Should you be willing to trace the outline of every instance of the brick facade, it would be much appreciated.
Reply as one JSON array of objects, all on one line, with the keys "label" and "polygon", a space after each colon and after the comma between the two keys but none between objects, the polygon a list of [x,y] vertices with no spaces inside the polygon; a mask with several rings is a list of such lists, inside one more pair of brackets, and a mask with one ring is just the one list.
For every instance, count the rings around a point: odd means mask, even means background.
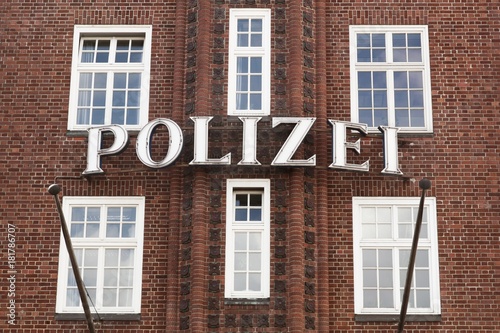
[{"label": "brick facade", "polygon": [[[440,321],[407,322],[406,329],[412,332],[487,332],[500,331],[499,302],[500,212],[499,129],[500,7],[497,1],[415,1],[253,0],[84,1],[72,2],[58,0],[31,2],[12,0],[0,12],[0,120],[2,199],[0,213],[2,217],[1,244],[6,244],[11,234],[7,225],[15,225],[15,274],[7,267],[7,245],[3,245],[4,261],[0,289],[0,330],[18,332],[87,332],[85,320],[55,320],[55,312],[60,234],[59,217],[46,187],[55,182],[62,186],[62,196],[142,196],[146,197],[142,285],[142,308],[140,321],[96,321],[97,332],[395,332],[396,323],[378,321],[362,322],[354,319],[354,296],[352,202],[354,196],[395,197],[419,197],[418,180],[425,177],[433,181],[429,195],[437,198],[437,207],[441,302]],[[103,157],[104,175],[80,176],[86,165],[87,135],[66,131],[74,28],[75,24],[98,25],[149,25],[153,26],[149,111],[149,119],[172,118],[184,131],[184,149],[174,165],[157,170],[142,165],[135,153],[136,133],[131,133],[129,147],[120,155]],[[383,176],[383,141],[380,134],[363,137],[361,154],[348,157],[355,164],[370,159],[370,172],[340,171],[326,167],[332,162],[332,131],[327,119],[350,121],[349,25],[428,25],[434,130],[432,134],[399,136],[399,164],[404,176]],[[227,178],[265,178],[271,180],[271,273],[269,302],[232,303],[224,300],[226,187]],[[271,8],[271,116],[259,121],[257,154],[262,166],[236,166],[242,155],[242,122],[226,115],[229,8]],[[300,159],[316,154],[316,167],[275,167],[270,165],[290,130],[271,126],[271,117],[316,117],[316,121],[297,154]],[[209,131],[209,156],[218,158],[230,151],[234,156],[232,166],[189,166],[193,156],[194,126],[190,116],[214,116]],[[158,131],[152,149],[153,158],[160,159],[165,153],[166,132]],[[15,325],[9,325],[9,300],[15,299]],[[15,298],[9,297],[9,276],[15,275]]]}]

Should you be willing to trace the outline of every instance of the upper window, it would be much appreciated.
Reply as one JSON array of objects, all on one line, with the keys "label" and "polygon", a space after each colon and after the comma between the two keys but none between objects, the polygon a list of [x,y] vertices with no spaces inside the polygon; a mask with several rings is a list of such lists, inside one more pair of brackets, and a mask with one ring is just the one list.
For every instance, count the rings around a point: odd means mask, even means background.
[{"label": "upper window", "polygon": [[249,179],[247,180],[227,180],[227,187],[226,256],[225,279],[225,298],[267,298],[270,294],[269,288],[270,270],[270,197],[269,180]]},{"label": "upper window", "polygon": [[231,9],[230,14],[228,88],[228,115],[269,115],[270,109],[270,9]]},{"label": "upper window", "polygon": [[[89,305],[99,313],[140,313],[141,303],[141,287],[144,215],[144,197],[63,197],[63,207],[75,254],[83,281],[89,296]],[[83,311],[77,286],[63,237],[61,236],[56,313],[82,313]]]},{"label": "upper window", "polygon": [[375,131],[378,126],[400,127],[402,132],[417,133],[432,132],[432,111],[429,56],[427,26],[350,26],[351,96],[352,122],[366,123],[371,131]]},{"label": "upper window", "polygon": [[[406,277],[419,203],[419,198],[377,198],[353,197],[354,262],[355,306],[355,314],[399,314],[406,281]],[[439,272],[436,215],[436,199],[430,197],[425,199],[422,222],[407,314],[440,314]]]},{"label": "upper window", "polygon": [[147,123],[148,117],[151,34],[151,26],[75,26],[68,126],[68,130],[82,130],[93,126],[114,124],[123,125],[128,129],[138,130]]}]

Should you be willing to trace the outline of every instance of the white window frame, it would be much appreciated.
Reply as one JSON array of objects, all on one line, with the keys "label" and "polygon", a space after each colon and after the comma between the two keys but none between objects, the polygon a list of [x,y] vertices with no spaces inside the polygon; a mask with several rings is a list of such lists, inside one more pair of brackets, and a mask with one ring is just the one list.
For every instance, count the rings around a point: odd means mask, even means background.
[{"label": "white window frame", "polygon": [[[225,269],[225,298],[248,299],[255,299],[268,298],[270,295],[270,179],[228,179],[227,184],[226,215],[226,243],[225,260],[226,264]],[[256,231],[262,233],[261,244],[261,291],[234,291],[234,266],[235,238],[234,234],[239,231]],[[234,220],[235,194],[244,192],[251,193],[257,191],[262,192],[262,223],[252,223],[246,222],[245,224],[235,223]]]},{"label": "white window frame", "polygon": [[[68,228],[71,233],[71,213],[73,207],[101,207],[101,219],[107,207],[136,207],[135,237],[125,238],[105,238],[106,226],[106,221],[100,220],[99,237],[92,238],[78,237],[72,237],[72,241],[73,249],[98,249],[98,257],[96,299],[88,302],[92,312],[94,312],[94,305],[100,314],[140,314],[141,310],[142,276],[143,254],[144,216],[145,201],[145,197],[63,197],[63,210],[65,215]],[[128,307],[102,307],[102,294],[104,286],[104,249],[125,248],[134,248],[133,275],[132,306]],[[56,313],[60,314],[71,313],[83,313],[83,307],[80,305],[76,307],[70,307],[66,305],[68,275],[71,265],[64,238],[61,232],[59,256],[58,277],[56,307]],[[79,264],[80,271],[82,268]]]},{"label": "white window frame", "polygon": [[[271,13],[270,9],[250,9],[230,9],[229,36],[229,45],[228,49],[229,53],[228,66],[228,115],[245,116],[261,116],[270,114],[270,83],[271,77],[270,73],[271,69],[270,59],[271,49]],[[242,56],[255,57],[262,56],[262,110],[254,110],[240,111],[236,110],[237,57]],[[263,19],[262,47],[237,47],[237,25],[238,19]]]},{"label": "white window frame", "polygon": [[[80,72],[99,72],[108,74],[108,84],[106,90],[106,107],[104,125],[111,125],[112,92],[113,87],[110,84],[112,73],[121,72],[125,73],[132,72],[141,73],[141,82],[139,108],[139,120],[137,125],[124,125],[127,130],[139,130],[148,122],[149,104],[151,53],[152,29],[152,25],[75,25],[74,27],[71,75],[68,120],[68,130],[73,131],[78,131],[87,130],[89,127],[100,126],[96,124],[77,124],[77,108],[78,104]],[[92,37],[110,38],[112,42],[118,38],[143,38],[144,40],[142,63],[114,63],[114,57],[116,49],[110,49],[109,59],[109,63],[81,63],[81,51],[82,39]]]},{"label": "white window frame", "polygon": [[[430,71],[428,28],[424,25],[396,25],[392,26],[382,25],[354,25],[349,28],[350,34],[350,60],[351,118],[352,122],[359,123],[358,104],[358,71],[386,71],[387,83],[388,126],[396,128],[394,94],[394,82],[392,73],[395,71],[422,71],[423,89],[424,127],[401,127],[400,133],[433,133],[432,101]],[[357,39],[356,37],[358,33],[385,33],[386,47],[386,62],[357,62]],[[419,33],[421,37],[422,62],[393,62],[392,33]],[[368,127],[369,132],[375,133],[379,133],[377,127]]]},{"label": "white window frame", "polygon": [[[354,290],[355,314],[359,315],[368,314],[383,314],[392,315],[399,314],[401,309],[402,293],[406,281],[400,282],[400,270],[398,258],[400,249],[409,251],[412,246],[413,233],[416,221],[412,221],[411,228],[411,237],[398,239],[396,234],[398,226],[396,222],[397,207],[411,207],[415,210],[418,210],[420,198],[406,197],[353,197],[353,234],[354,268]],[[393,254],[392,263],[393,296],[394,308],[378,308],[372,307],[364,308],[363,291],[364,282],[362,249],[391,249]],[[437,315],[441,314],[440,297],[439,266],[437,232],[436,197],[427,197],[424,204],[426,215],[423,220],[427,226],[428,237],[423,239],[423,223],[417,250],[429,250],[429,274],[430,308],[416,308],[408,306],[407,314]],[[391,226],[392,239],[362,239],[362,214],[361,209],[364,207],[392,207]],[[412,292],[415,285],[415,273],[412,280]],[[407,270],[407,266],[401,268]]]}]

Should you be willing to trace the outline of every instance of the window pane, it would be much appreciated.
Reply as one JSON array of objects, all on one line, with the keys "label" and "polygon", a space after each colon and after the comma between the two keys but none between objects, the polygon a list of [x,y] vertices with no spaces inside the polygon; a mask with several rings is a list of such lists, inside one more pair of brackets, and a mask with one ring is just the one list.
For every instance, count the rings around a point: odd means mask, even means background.
[{"label": "window pane", "polygon": [[408,88],[407,79],[407,72],[403,71],[395,71],[394,74],[394,84],[395,88],[404,89]]},{"label": "window pane", "polygon": [[358,106],[361,107],[371,107],[372,105],[372,96],[371,91],[359,91],[358,96]]},{"label": "window pane", "polygon": [[262,108],[261,98],[261,94],[250,94],[250,110],[261,110]]},{"label": "window pane", "polygon": [[378,302],[377,291],[375,290],[364,290],[363,293],[363,306],[366,308],[375,308],[378,306]]},{"label": "window pane", "polygon": [[386,91],[374,91],[373,94],[374,102],[374,106],[377,107],[387,107],[387,98]]},{"label": "window pane", "polygon": [[373,62],[385,62],[386,60],[385,53],[385,49],[375,49],[372,51],[373,57]]},{"label": "window pane", "polygon": [[423,97],[423,91],[419,90],[417,91],[410,91],[410,106],[413,107],[422,107],[424,106]]},{"label": "window pane", "polygon": [[247,268],[247,256],[245,252],[243,253],[235,253],[234,258],[234,270],[238,270],[239,271],[248,269]]},{"label": "window pane", "polygon": [[357,52],[357,58],[358,62],[371,62],[371,58],[370,51],[369,49],[358,49]]},{"label": "window pane", "polygon": [[99,237],[99,224],[95,223],[88,223],[86,229],[86,233],[85,237],[88,238],[95,238]]},{"label": "window pane", "polygon": [[250,46],[255,47],[261,47],[262,45],[262,35],[260,34],[252,34],[251,37],[251,41]]},{"label": "window pane", "polygon": [[105,266],[108,267],[116,267],[118,266],[118,262],[119,250],[117,249],[106,249],[105,252]]},{"label": "window pane", "polygon": [[388,249],[386,250],[379,250],[378,256],[379,264],[378,266],[381,267],[393,267],[392,260],[392,250]]},{"label": "window pane", "polygon": [[121,269],[120,272],[119,285],[122,286],[133,286],[133,269]]},{"label": "window pane", "polygon": [[250,197],[250,206],[262,206],[262,195],[260,194],[251,194]]},{"label": "window pane", "polygon": [[236,90],[239,91],[247,91],[249,90],[248,85],[248,75],[237,75],[236,78]]},{"label": "window pane", "polygon": [[141,87],[141,74],[139,73],[130,73],[128,79],[129,79],[128,84],[128,88],[131,89],[140,89]]},{"label": "window pane", "polygon": [[126,289],[120,289],[119,294],[119,299],[118,306],[121,307],[127,307],[132,305],[132,301],[133,297],[132,288],[128,288]]},{"label": "window pane", "polygon": [[84,221],[85,212],[85,208],[83,207],[73,207],[71,211],[72,211],[71,218],[72,221]]},{"label": "window pane", "polygon": [[367,109],[369,110],[359,110],[359,122],[367,124],[368,125],[366,126],[373,127],[373,117],[371,109]]},{"label": "window pane", "polygon": [[127,75],[126,73],[116,73],[115,72],[113,85],[114,89],[126,89]]},{"label": "window pane", "polygon": [[105,269],[104,272],[104,286],[107,287],[114,287],[118,285],[118,269],[114,268],[110,269]]},{"label": "window pane", "polygon": [[370,88],[372,87],[371,82],[371,72],[358,72],[358,88]]},{"label": "window pane", "polygon": [[236,209],[235,212],[235,221],[247,221],[247,209],[245,208],[243,209]]},{"label": "window pane", "polygon": [[412,49],[408,50],[408,61],[411,62],[421,62],[422,60],[421,50],[419,49]]},{"label": "window pane", "polygon": [[115,58],[115,62],[118,63],[127,63],[128,61],[128,53],[122,52],[117,52]]},{"label": "window pane", "polygon": [[261,253],[249,253],[249,265],[248,269],[254,271],[260,271],[261,269]]},{"label": "window pane", "polygon": [[370,47],[370,34],[366,34],[361,33],[357,34],[357,47]]},{"label": "window pane", "polygon": [[[262,89],[262,76],[260,75],[252,75],[250,78],[250,91],[261,91]],[[260,100],[260,93],[259,95],[258,94]]]},{"label": "window pane", "polygon": [[386,72],[373,72],[373,87],[376,88],[387,88]]},{"label": "window pane", "polygon": [[415,274],[414,279],[415,277],[415,286],[418,288],[430,288],[429,271],[427,270],[417,270],[413,273]]},{"label": "window pane", "polygon": [[261,289],[261,274],[259,273],[249,273],[249,290],[252,291],[260,291]]},{"label": "window pane", "polygon": [[125,266],[132,267],[134,263],[134,254],[135,250],[133,249],[122,249],[121,252],[120,262],[120,266]]},{"label": "window pane", "polygon": [[373,34],[372,37],[372,47],[385,47],[385,34]]},{"label": "window pane", "polygon": [[235,273],[234,276],[234,290],[237,291],[245,291],[246,289],[246,273]]},{"label": "window pane", "polygon": [[249,19],[238,19],[237,24],[237,31],[240,32],[248,32],[249,30]]},{"label": "window pane", "polygon": [[249,250],[251,250],[260,251],[261,249],[262,243],[261,245],[262,236],[261,238],[262,233],[260,232],[250,232],[249,235]]},{"label": "window pane", "polygon": [[380,290],[380,307],[383,308],[392,308],[394,307],[393,298],[393,291],[392,289],[390,290]]},{"label": "window pane", "polygon": [[101,106],[101,107],[105,106],[106,96],[106,92],[104,91],[95,91],[94,93],[93,106]]},{"label": "window pane", "polygon": [[430,308],[430,291],[428,290],[417,290],[416,293],[417,302],[416,307],[419,308]]},{"label": "window pane", "polygon": [[399,90],[394,92],[395,96],[395,106],[398,107],[408,107],[408,96],[407,91],[401,91]]},{"label": "window pane", "polygon": [[396,109],[395,112],[396,122],[396,126],[401,127],[406,127],[410,126],[409,119],[408,110],[406,109]]},{"label": "window pane", "polygon": [[426,268],[429,267],[429,263],[428,250],[418,250],[416,256],[415,263],[415,267],[422,267]]},{"label": "window pane", "polygon": [[69,289],[68,289],[66,293],[66,306],[71,307],[76,307],[80,305],[80,298],[78,290],[79,289],[73,288]]},{"label": "window pane", "polygon": [[123,91],[114,91],[113,94],[113,106],[125,106],[125,92]]},{"label": "window pane", "polygon": [[374,269],[364,269],[363,272],[363,287],[377,287],[377,271]]},{"label": "window pane", "polygon": [[135,237],[135,225],[130,223],[126,223],[122,225],[122,238],[131,238]]},{"label": "window pane", "polygon": [[248,96],[247,94],[243,94],[239,93],[235,95],[237,100],[236,105],[236,109],[239,110],[248,110]]},{"label": "window pane", "polygon": [[387,109],[375,109],[374,112],[374,116],[373,127],[377,127],[381,125],[385,126],[389,124],[388,123]]},{"label": "window pane", "polygon": [[376,267],[377,260],[376,259],[376,250],[372,249],[364,249],[362,252],[362,257],[363,267]]},{"label": "window pane", "polygon": [[421,127],[425,126],[424,115],[424,110],[422,109],[411,109],[410,112],[411,116],[411,120],[412,126],[417,127]]},{"label": "window pane", "polygon": [[240,47],[247,47],[249,43],[248,39],[248,35],[246,34],[238,34],[237,39],[237,46]]},{"label": "window pane", "polygon": [[262,58],[260,57],[251,57],[250,60],[250,72],[253,73],[262,73]]},{"label": "window pane", "polygon": [[98,250],[96,249],[91,249],[93,250],[87,249],[85,252],[84,266],[86,267],[93,266],[97,266],[98,260]]},{"label": "window pane", "polygon": [[394,62],[405,62],[407,61],[406,56],[406,49],[394,49],[393,52]]},{"label": "window pane", "polygon": [[128,92],[127,101],[127,106],[139,106],[140,104],[140,92],[138,91],[130,91]]},{"label": "window pane", "polygon": [[262,32],[263,30],[263,20],[261,19],[252,19],[251,22],[251,31],[254,32]]},{"label": "window pane", "polygon": [[117,290],[115,289],[105,288],[103,294],[103,306],[108,307],[112,307],[116,306]]},{"label": "window pane", "polygon": [[392,290],[393,284],[393,271],[394,270],[390,269],[379,270],[379,286],[382,288],[391,288]]},{"label": "window pane", "polygon": [[262,212],[260,208],[258,209],[250,209],[250,221],[261,221],[262,219]]},{"label": "window pane", "polygon": [[235,235],[235,250],[247,250],[247,233],[245,232],[236,232]]},{"label": "window pane", "polygon": [[96,286],[97,284],[97,269],[91,268],[93,269],[85,269],[83,270],[82,279],[85,285],[88,286]]}]

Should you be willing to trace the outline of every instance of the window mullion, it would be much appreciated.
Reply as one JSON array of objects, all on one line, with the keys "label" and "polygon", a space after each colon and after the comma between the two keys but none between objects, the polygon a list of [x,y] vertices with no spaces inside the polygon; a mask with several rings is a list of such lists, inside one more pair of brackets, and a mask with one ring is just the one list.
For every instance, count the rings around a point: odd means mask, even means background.
[{"label": "window mullion", "polygon": [[396,126],[395,111],[395,99],[394,94],[395,96],[394,85],[394,70],[389,68],[386,72],[387,85],[387,89],[388,121],[388,125],[391,126]]}]

